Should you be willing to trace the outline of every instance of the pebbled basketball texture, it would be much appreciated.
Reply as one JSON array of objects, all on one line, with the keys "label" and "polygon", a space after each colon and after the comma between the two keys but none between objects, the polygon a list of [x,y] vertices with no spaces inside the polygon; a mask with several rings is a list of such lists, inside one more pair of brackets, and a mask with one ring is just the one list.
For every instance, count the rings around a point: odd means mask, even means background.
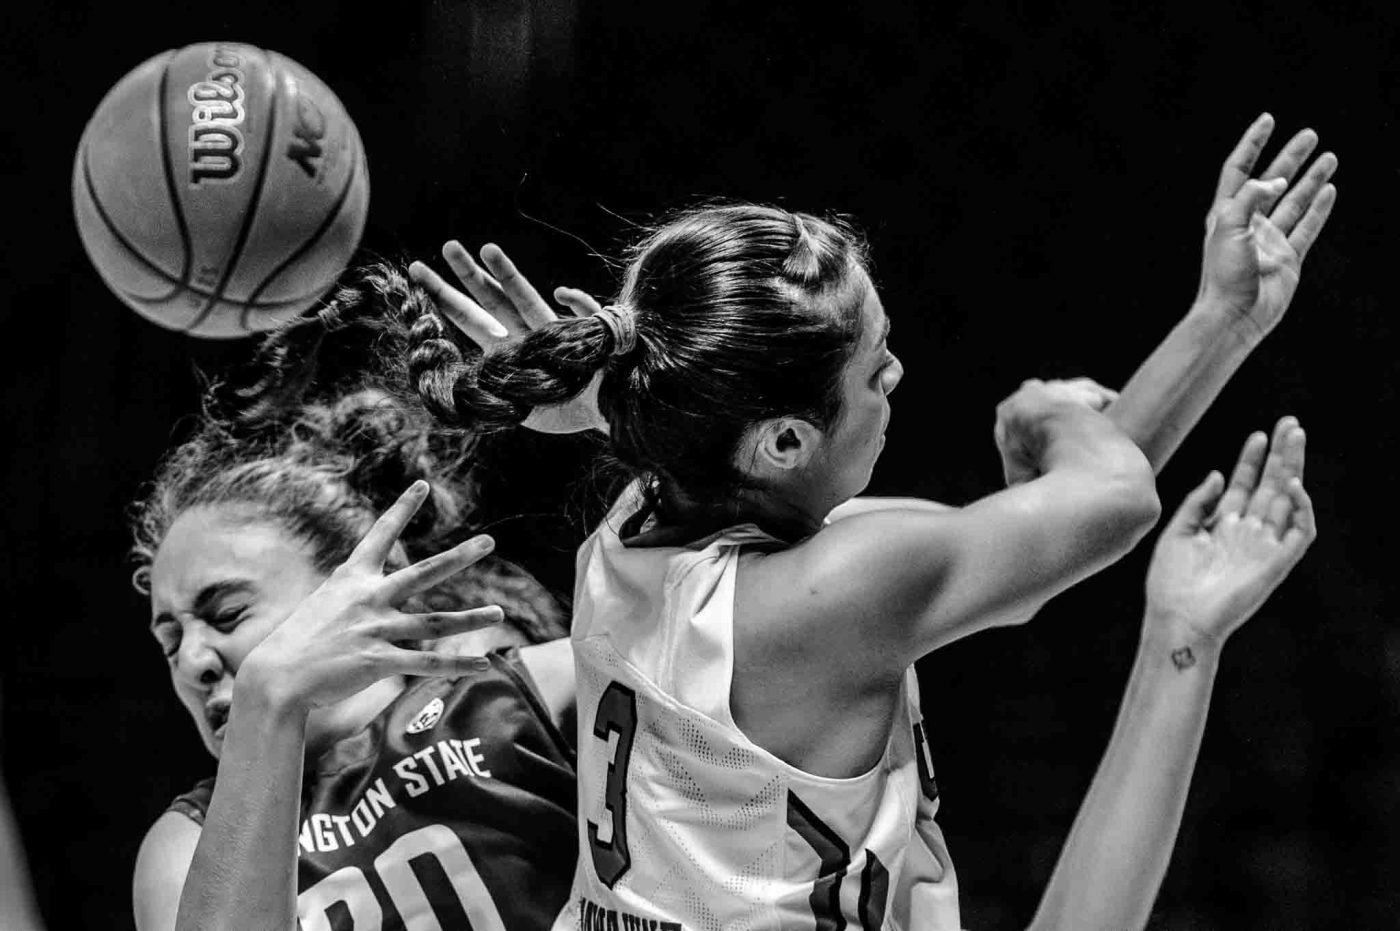
[{"label": "pebbled basketball texture", "polygon": [[86,251],[106,284],[129,306],[155,323],[200,337],[231,338],[271,328],[313,306],[345,269],[362,236],[369,200],[368,170],[359,134],[340,101],[316,76],[285,56],[244,44],[214,41],[156,55],[122,78],[102,101],[84,131],[75,159],[72,189],[77,226]]}]

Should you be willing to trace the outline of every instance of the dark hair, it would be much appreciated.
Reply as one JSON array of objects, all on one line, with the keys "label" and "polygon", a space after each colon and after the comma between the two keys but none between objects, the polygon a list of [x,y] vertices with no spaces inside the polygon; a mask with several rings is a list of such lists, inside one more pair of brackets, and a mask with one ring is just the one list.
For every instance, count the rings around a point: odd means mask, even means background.
[{"label": "dark hair", "polygon": [[841,416],[841,373],[859,341],[869,261],[865,240],[849,223],[766,206],[731,204],[684,209],[650,231],[630,252],[618,304],[632,313],[637,338],[632,350],[615,356],[615,331],[599,318],[568,318],[480,354],[465,354],[433,314],[415,322],[407,374],[430,410],[446,423],[476,429],[518,424],[534,406],[564,401],[582,392],[600,369],[599,409],[609,423],[611,452],[631,472],[646,477],[654,503],[673,490],[699,500],[719,502],[746,483],[733,458],[744,432],[754,422],[777,416],[799,416],[826,430]]},{"label": "dark hair", "polygon": [[[314,567],[327,574],[344,561],[378,515],[417,479],[429,480],[432,492],[401,538],[408,560],[421,559],[466,538],[475,501],[468,437],[441,430],[406,386],[402,369],[407,335],[406,321],[428,311],[431,299],[397,267],[382,263],[355,271],[318,314],[296,320],[264,338],[247,369],[205,388],[203,410],[190,437],[166,454],[144,496],[131,510],[136,587],[147,593],[151,561],[174,520],[191,508],[216,505],[251,520],[269,520],[308,546]],[[501,603],[510,622],[534,643],[564,634],[563,613],[537,581],[507,561],[492,557],[446,583],[427,598],[438,609],[483,603]]]}]

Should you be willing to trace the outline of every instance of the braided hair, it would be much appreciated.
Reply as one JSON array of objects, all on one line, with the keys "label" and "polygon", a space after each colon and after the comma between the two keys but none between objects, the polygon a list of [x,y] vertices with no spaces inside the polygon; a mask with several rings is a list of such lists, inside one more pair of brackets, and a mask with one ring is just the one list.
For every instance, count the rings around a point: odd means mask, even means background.
[{"label": "braided hair", "polygon": [[434,313],[412,322],[406,376],[427,407],[443,424],[479,431],[518,425],[535,406],[564,402],[580,394],[600,371],[599,411],[608,423],[610,452],[629,474],[642,477],[653,504],[663,509],[671,491],[701,501],[724,501],[748,483],[734,459],[743,434],[752,423],[779,416],[801,417],[826,431],[841,415],[841,376],[862,335],[861,309],[869,283],[869,251],[863,236],[845,221],[750,204],[721,204],[683,210],[653,228],[630,251],[617,304],[628,317],[630,347],[620,344],[616,322],[596,316],[563,319],[482,353],[465,350]]}]

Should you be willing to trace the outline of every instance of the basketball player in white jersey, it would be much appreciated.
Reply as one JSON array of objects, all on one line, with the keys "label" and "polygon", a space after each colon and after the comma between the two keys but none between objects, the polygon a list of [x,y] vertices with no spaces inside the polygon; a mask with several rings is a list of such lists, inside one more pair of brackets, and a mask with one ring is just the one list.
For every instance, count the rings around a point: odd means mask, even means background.
[{"label": "basketball player in white jersey", "polygon": [[483,308],[419,268],[443,311],[489,350],[479,359],[466,359],[435,316],[420,319],[408,367],[426,401],[444,421],[478,428],[519,423],[545,430],[605,429],[614,455],[638,477],[580,553],[573,635],[579,674],[581,856],[572,903],[556,927],[835,928],[842,926],[952,928],[959,926],[954,873],[933,816],[938,801],[921,729],[911,663],[939,646],[986,627],[1024,621],[1049,597],[1120,557],[1158,517],[1152,477],[1250,350],[1279,321],[1295,290],[1300,262],[1331,211],[1335,158],[1324,154],[1285,196],[1291,180],[1317,143],[1311,131],[1297,134],[1258,181],[1248,178],[1273,122],[1261,116],[1226,163],[1210,216],[1201,289],[1191,311],[1117,397],[1089,383],[1027,383],[998,410],[998,438],[1011,488],[961,509],[908,500],[848,503],[869,481],[902,367],[887,348],[888,318],[868,275],[860,237],[842,223],[750,204],[686,211],[656,230],[635,250],[618,304],[583,318],[558,320],[497,249],[482,252],[494,282],[454,243],[444,253]]}]

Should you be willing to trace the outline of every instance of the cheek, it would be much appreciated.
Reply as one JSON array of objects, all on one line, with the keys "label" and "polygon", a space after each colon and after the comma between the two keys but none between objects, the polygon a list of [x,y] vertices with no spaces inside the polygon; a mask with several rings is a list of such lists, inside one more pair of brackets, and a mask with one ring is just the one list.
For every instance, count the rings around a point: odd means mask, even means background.
[{"label": "cheek", "polygon": [[884,392],[876,392],[868,404],[865,413],[862,426],[862,438],[869,443],[877,442],[886,425],[886,417],[889,405]]}]

